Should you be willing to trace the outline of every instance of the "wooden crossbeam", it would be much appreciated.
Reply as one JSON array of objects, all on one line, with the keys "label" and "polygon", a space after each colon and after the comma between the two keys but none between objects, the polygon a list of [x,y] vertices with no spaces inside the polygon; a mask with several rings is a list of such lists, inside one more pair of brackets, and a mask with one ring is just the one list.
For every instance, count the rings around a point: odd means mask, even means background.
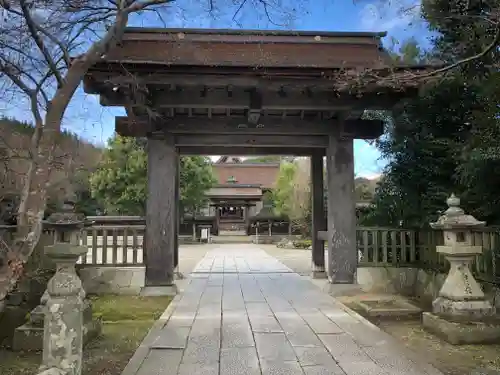
[{"label": "wooden crossbeam", "polygon": [[342,122],[343,125],[341,134],[345,137],[349,137],[355,139],[363,139],[367,140],[371,139],[375,139],[382,135],[384,131],[384,122],[380,120],[353,119],[347,119]]},{"label": "wooden crossbeam", "polygon": [[287,146],[279,147],[240,147],[227,145],[225,146],[196,146],[190,147],[188,146],[178,147],[179,153],[185,155],[222,155],[226,154],[235,155],[247,156],[270,155],[282,155],[305,156],[309,156],[319,151],[322,156],[324,156],[324,149],[314,148],[308,148],[286,147]]},{"label": "wooden crossbeam", "polygon": [[177,147],[181,147],[186,146],[190,147],[197,146],[224,146],[231,145],[244,148],[259,147],[280,147],[287,146],[297,148],[325,148],[328,144],[328,140],[327,136],[319,135],[283,135],[227,134],[180,134],[175,136],[175,143]]},{"label": "wooden crossbeam", "polygon": [[[162,91],[151,94],[152,106],[157,109],[164,108],[186,108],[197,109],[201,108],[224,109],[300,110],[323,111],[348,111],[358,109],[383,109],[393,107],[396,103],[394,98],[382,95],[370,94],[359,96],[344,94],[338,96],[332,92],[314,93],[308,96],[307,92],[299,93],[291,93],[284,96],[278,92],[264,91],[257,93],[253,90],[246,92],[241,90],[228,92],[226,89],[212,90],[201,96],[201,90],[190,89],[179,91]],[[100,96],[100,104],[104,106],[121,106],[130,105],[126,95],[114,94]]]},{"label": "wooden crossbeam", "polygon": [[357,139],[375,139],[383,133],[383,122],[379,120],[348,119],[341,123],[337,120],[325,120],[303,119],[292,117],[261,117],[257,124],[249,123],[246,117],[235,118],[227,117],[198,118],[158,119],[152,121],[142,118],[135,119],[127,117],[116,117],[115,122],[115,129],[117,133],[123,136],[144,137],[153,132],[157,131],[175,134],[190,134],[263,135],[326,135],[343,128],[341,134],[346,137],[351,137]]}]

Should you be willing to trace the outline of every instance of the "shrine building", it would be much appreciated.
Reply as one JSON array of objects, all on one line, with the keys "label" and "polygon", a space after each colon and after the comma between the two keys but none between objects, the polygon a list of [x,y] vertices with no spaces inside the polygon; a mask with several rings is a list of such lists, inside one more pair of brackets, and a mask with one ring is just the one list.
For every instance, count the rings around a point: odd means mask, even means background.
[{"label": "shrine building", "polygon": [[210,216],[216,216],[218,230],[245,230],[248,226],[250,217],[256,215],[262,208],[266,193],[273,189],[277,179],[280,167],[279,162],[270,162],[260,163],[244,162],[241,158],[234,156],[221,156],[213,165],[213,169],[218,183],[212,188],[206,194],[209,199],[209,208],[206,213]]}]

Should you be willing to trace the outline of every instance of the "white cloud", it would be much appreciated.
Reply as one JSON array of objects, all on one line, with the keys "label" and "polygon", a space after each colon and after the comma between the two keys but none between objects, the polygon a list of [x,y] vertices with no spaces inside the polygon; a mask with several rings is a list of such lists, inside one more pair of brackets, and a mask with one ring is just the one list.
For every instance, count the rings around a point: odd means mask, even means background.
[{"label": "white cloud", "polygon": [[408,27],[415,23],[419,19],[421,8],[419,0],[406,0],[399,2],[393,2],[391,1],[385,2],[381,0],[377,0],[377,1],[364,5],[359,14],[361,22],[361,26],[363,30],[372,31],[385,31],[390,32],[399,29],[403,29]]}]

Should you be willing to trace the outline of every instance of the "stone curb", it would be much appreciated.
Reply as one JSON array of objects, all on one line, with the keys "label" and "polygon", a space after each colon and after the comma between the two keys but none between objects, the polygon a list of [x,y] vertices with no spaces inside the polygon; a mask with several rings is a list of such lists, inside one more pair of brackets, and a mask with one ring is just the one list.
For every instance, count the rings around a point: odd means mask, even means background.
[{"label": "stone curb", "polygon": [[180,293],[175,296],[157,321],[153,325],[139,346],[135,351],[133,355],[120,375],[135,375],[138,371],[149,353],[150,347],[156,339],[174,311],[178,303],[182,297],[182,293]]},{"label": "stone curb", "polygon": [[[384,331],[379,327],[368,320],[364,317],[341,302],[336,297],[329,295],[341,309],[361,323],[380,333],[380,335],[385,337],[388,342],[396,344],[403,355],[408,359],[414,362],[418,366],[419,366],[430,375],[443,375],[443,373],[431,364],[420,354],[413,351],[405,346],[392,336]],[[323,281],[315,280],[309,277],[310,282],[320,288],[324,293],[328,294],[328,288],[329,284],[327,280]]]}]

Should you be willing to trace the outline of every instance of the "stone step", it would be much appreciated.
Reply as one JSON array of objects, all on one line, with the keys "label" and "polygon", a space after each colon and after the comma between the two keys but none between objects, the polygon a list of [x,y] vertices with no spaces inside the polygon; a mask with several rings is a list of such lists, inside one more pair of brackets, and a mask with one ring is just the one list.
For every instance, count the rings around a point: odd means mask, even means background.
[{"label": "stone step", "polygon": [[236,230],[230,231],[224,230],[220,230],[219,232],[219,236],[247,236],[246,231],[242,230]]},{"label": "stone step", "polygon": [[233,236],[227,235],[223,235],[225,236],[213,236],[211,237],[212,241],[212,243],[220,244],[233,243],[252,243],[251,238],[250,236],[242,235]]}]

